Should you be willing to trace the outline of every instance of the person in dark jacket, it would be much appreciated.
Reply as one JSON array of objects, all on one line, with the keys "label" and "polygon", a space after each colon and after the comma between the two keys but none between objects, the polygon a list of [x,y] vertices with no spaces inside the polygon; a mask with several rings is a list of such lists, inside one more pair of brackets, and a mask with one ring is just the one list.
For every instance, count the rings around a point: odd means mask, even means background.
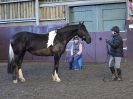
[{"label": "person in dark jacket", "polygon": [[[109,67],[111,71],[112,75],[112,80],[117,80],[121,81],[122,79],[121,72],[121,68],[119,67],[121,67],[120,63],[121,65],[121,60],[123,56],[123,42],[122,38],[119,33],[119,27],[117,26],[115,26],[111,29],[112,33],[112,39],[107,41],[107,42],[110,46],[110,50],[109,53],[110,57],[109,62]],[[116,68],[116,72],[115,70]]]}]

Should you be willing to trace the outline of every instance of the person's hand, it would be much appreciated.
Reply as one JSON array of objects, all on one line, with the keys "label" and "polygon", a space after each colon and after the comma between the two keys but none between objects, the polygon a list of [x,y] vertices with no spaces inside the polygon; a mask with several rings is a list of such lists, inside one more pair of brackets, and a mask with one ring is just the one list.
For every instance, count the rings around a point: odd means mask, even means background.
[{"label": "person's hand", "polygon": [[72,56],[75,57],[79,54],[75,54],[75,55]]},{"label": "person's hand", "polygon": [[109,43],[110,41],[106,39],[106,43]]}]

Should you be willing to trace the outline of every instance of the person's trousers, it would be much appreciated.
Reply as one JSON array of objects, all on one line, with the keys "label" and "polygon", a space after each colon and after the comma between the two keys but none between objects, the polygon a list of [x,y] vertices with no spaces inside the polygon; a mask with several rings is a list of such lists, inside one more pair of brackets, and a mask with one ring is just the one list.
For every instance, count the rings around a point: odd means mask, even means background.
[{"label": "person's trousers", "polygon": [[[114,73],[116,79],[118,74],[118,78],[122,79],[121,74],[121,67],[120,69],[121,65],[120,66],[122,57],[116,57],[110,56],[109,63],[109,67],[113,75]],[[115,67],[116,69],[117,75],[115,72]]]},{"label": "person's trousers", "polygon": [[75,56],[71,56],[69,60],[69,69],[79,69],[80,67],[78,60],[80,59],[82,55],[73,55]]},{"label": "person's trousers", "polygon": [[110,55],[109,63],[109,67],[110,67],[120,68],[121,64],[120,66],[121,63],[121,59],[123,58],[119,57],[114,57]]}]

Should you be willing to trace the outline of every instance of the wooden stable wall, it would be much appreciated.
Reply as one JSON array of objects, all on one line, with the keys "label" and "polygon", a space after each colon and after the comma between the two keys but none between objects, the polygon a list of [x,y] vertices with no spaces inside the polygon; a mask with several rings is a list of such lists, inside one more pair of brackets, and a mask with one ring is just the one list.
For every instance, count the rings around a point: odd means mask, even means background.
[{"label": "wooden stable wall", "polygon": [[66,22],[66,7],[65,5],[51,6],[44,6],[42,5],[48,1],[38,0],[40,2],[37,2],[37,0],[0,0],[0,24],[2,25],[4,23],[12,23],[29,22],[33,22],[32,25],[37,25],[41,22],[48,21],[57,21],[59,20],[61,24],[62,20],[63,20],[65,24]]},{"label": "wooden stable wall", "polygon": [[66,17],[65,10],[65,6],[52,6],[50,7],[41,7],[40,10],[40,14],[41,12],[40,16],[40,20],[43,21],[45,20],[46,21],[50,20],[48,21],[53,20],[65,20],[65,15]]},{"label": "wooden stable wall", "polygon": [[[69,9],[70,7],[90,5],[103,4],[119,3],[126,2],[126,0],[0,0],[0,26],[12,26],[17,25],[21,26],[28,25],[38,25],[56,23],[56,24],[63,23],[69,23]],[[4,23],[9,23],[7,24],[2,24]]]},{"label": "wooden stable wall", "polygon": [[[25,20],[23,19],[27,20],[25,19],[30,20],[35,20],[35,2],[33,0],[29,0],[21,2],[17,2],[17,0],[16,1],[15,3],[15,1],[13,2],[8,0],[8,2],[6,2],[6,0],[3,1],[5,2],[0,2],[0,20],[1,24],[3,21],[3,23],[7,21],[14,21],[12,20],[20,21],[21,19]],[[2,1],[4,0],[0,0]],[[18,0],[19,1],[21,0]]]}]

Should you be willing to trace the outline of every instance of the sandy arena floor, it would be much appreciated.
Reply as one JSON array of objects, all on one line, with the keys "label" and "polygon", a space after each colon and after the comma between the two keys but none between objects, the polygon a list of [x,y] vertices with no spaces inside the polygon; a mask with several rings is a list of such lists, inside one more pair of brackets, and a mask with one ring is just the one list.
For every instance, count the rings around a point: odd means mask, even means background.
[{"label": "sandy arena floor", "polygon": [[[128,65],[123,64],[122,68],[123,70],[123,77],[124,81],[110,81],[110,76],[111,76],[110,72],[106,66],[106,64],[85,64],[84,69],[80,71],[76,71],[70,70],[68,68],[68,64],[61,63],[59,69],[60,75],[62,82],[58,83],[52,81],[51,76],[53,69],[53,65],[52,63],[34,62],[35,63],[28,62],[30,63],[27,62],[23,63],[24,75],[27,81],[23,83],[19,82],[17,84],[13,84],[11,80],[11,75],[7,74],[6,69],[7,68],[6,63],[0,63],[0,99],[133,99],[133,63],[128,63]],[[103,76],[105,73],[105,81],[107,82],[103,82]]]}]

